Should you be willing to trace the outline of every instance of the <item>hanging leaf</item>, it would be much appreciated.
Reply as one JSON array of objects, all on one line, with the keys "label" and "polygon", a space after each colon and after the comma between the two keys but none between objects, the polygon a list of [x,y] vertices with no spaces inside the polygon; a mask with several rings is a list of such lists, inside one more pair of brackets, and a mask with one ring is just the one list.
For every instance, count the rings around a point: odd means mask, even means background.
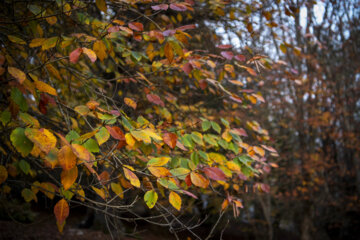
[{"label": "hanging leaf", "polygon": [[123,190],[120,184],[112,182],[110,185],[111,186],[111,190],[118,196],[122,199],[124,198],[124,195]]},{"label": "hanging leaf", "polygon": [[152,209],[155,205],[157,201],[158,197],[158,194],[153,190],[149,190],[151,191],[147,191],[144,196],[144,200],[147,205],[150,208],[148,209]]},{"label": "hanging leaf", "polygon": [[102,61],[106,58],[107,58],[106,46],[105,45],[102,40],[99,40],[95,42],[94,41],[93,50],[96,54],[98,58],[99,58],[101,62]]},{"label": "hanging leaf", "polygon": [[165,177],[171,175],[171,174],[168,169],[167,169],[164,167],[149,166],[148,169],[154,176],[159,178],[161,177]]},{"label": "hanging leaf", "polygon": [[47,154],[49,153],[51,149],[55,148],[56,144],[57,141],[55,137],[49,130],[43,128],[39,129],[27,128],[26,127],[25,134],[39,149]]},{"label": "hanging leaf", "polygon": [[73,185],[77,178],[78,174],[78,170],[77,166],[76,166],[69,170],[63,170],[61,174],[61,182],[63,186],[64,190],[67,190]]},{"label": "hanging leaf", "polygon": [[70,146],[64,145],[60,150],[57,155],[59,162],[60,166],[64,169],[62,170],[69,170],[73,168],[76,164],[76,156],[73,152],[72,148]]},{"label": "hanging leaf", "polygon": [[105,126],[108,131],[113,138],[118,140],[123,141],[125,140],[125,136],[121,129],[119,127],[115,126],[112,127],[107,125],[108,126]]},{"label": "hanging leaf", "polygon": [[85,147],[78,144],[71,144],[71,148],[73,152],[78,158],[87,162],[89,162],[91,157],[90,153]]},{"label": "hanging leaf", "polygon": [[0,184],[1,184],[6,181],[7,177],[8,177],[8,173],[5,167],[1,165],[0,166]]},{"label": "hanging leaf", "polygon": [[8,35],[8,38],[11,42],[23,45],[26,45],[26,42],[20,38],[12,35]]},{"label": "hanging leaf", "polygon": [[182,204],[181,198],[178,194],[172,191],[171,190],[169,197],[169,201],[172,206],[179,211],[180,211],[181,207],[181,202]]},{"label": "hanging leaf", "polygon": [[61,224],[62,224],[69,215],[69,206],[66,200],[64,199],[62,199],[58,201],[54,207],[54,213],[58,223]]},{"label": "hanging leaf", "polygon": [[147,166],[162,166],[166,164],[171,158],[169,157],[160,157],[156,158],[152,158],[147,164]]},{"label": "hanging leaf", "polygon": [[29,190],[31,189],[25,188],[21,191],[22,198],[23,197],[26,202],[29,202],[33,200],[36,202],[37,202],[37,198],[33,191]]},{"label": "hanging leaf", "polygon": [[233,60],[232,59],[234,56],[234,54],[230,51],[222,51],[221,54],[222,56],[229,60]]},{"label": "hanging leaf", "polygon": [[49,38],[44,41],[42,45],[42,49],[43,51],[54,47],[56,46],[58,39],[58,37],[51,37],[53,38]]}]

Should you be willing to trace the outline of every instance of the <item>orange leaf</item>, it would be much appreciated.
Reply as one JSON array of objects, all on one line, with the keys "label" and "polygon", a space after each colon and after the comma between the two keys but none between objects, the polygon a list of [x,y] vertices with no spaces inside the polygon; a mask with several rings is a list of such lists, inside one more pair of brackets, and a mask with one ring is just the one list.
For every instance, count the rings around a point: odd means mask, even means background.
[{"label": "orange leaf", "polygon": [[63,170],[61,174],[61,182],[63,186],[64,190],[66,190],[70,188],[73,185],[77,178],[78,174],[78,170],[77,166],[76,166],[69,170]]},{"label": "orange leaf", "polygon": [[168,132],[163,135],[163,139],[166,144],[171,148],[174,149],[176,145],[177,139],[177,135],[173,133]]},{"label": "orange leaf", "polygon": [[203,188],[207,188],[207,187],[209,184],[209,180],[205,178],[205,177],[200,174],[193,172],[192,171],[190,175],[191,181],[195,186],[197,186]]},{"label": "orange leaf", "polygon": [[65,220],[68,217],[69,213],[69,206],[66,200],[64,199],[62,199],[58,201],[54,207],[54,213],[58,223],[61,225]]},{"label": "orange leaf", "polygon": [[47,154],[49,153],[51,149],[55,148],[57,140],[56,139],[54,135],[48,130],[43,128],[39,129],[26,128],[25,133],[26,137],[28,137],[36,146],[40,148],[40,150],[46,153]]},{"label": "orange leaf", "polygon": [[174,56],[173,50],[170,44],[167,42],[164,48],[164,53],[170,64],[173,60]]},{"label": "orange leaf", "polygon": [[149,166],[148,168],[151,173],[155,176],[159,178],[161,177],[165,177],[171,175],[171,174],[168,169],[167,169],[164,167]]},{"label": "orange leaf", "polygon": [[64,146],[63,146],[57,154],[59,163],[64,170],[69,170],[73,168],[76,164],[76,156],[73,152],[72,148],[70,146],[66,145]]},{"label": "orange leaf", "polygon": [[143,29],[143,24],[139,22],[132,22],[128,24],[129,27],[134,30],[139,31],[143,31],[144,27]]},{"label": "orange leaf", "polygon": [[77,144],[71,144],[71,147],[73,152],[79,159],[84,160],[87,162],[89,162],[91,157],[90,154],[90,153],[86,148],[81,145]]},{"label": "orange leaf", "polygon": [[124,133],[122,131],[119,127],[115,126],[112,127],[107,125],[108,126],[105,126],[108,131],[113,138],[121,141],[124,141],[125,139]]}]

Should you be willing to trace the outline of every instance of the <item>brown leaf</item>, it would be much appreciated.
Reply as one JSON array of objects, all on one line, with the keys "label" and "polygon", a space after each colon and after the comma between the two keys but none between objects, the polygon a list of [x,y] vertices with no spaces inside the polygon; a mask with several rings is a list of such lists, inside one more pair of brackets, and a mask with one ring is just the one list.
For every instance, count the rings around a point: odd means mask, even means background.
[{"label": "brown leaf", "polygon": [[146,96],[149,101],[157,105],[159,105],[163,107],[165,106],[164,102],[162,101],[158,95],[152,94],[147,94]]},{"label": "brown leaf", "polygon": [[163,139],[166,144],[171,148],[174,149],[176,145],[177,139],[177,135],[173,133],[168,132],[163,135]]},{"label": "brown leaf", "polygon": [[136,31],[143,31],[144,28],[142,23],[138,22],[132,22],[127,25],[132,29]]},{"label": "brown leaf", "polygon": [[172,47],[170,43],[168,42],[167,42],[164,48],[164,53],[170,64],[173,61],[174,57],[174,55]]},{"label": "brown leaf", "polygon": [[207,167],[203,169],[203,171],[210,179],[218,181],[218,180],[223,181],[227,180],[226,179],[226,176],[222,170],[216,167]]},{"label": "brown leaf", "polygon": [[107,125],[108,126],[105,126],[108,131],[113,138],[121,141],[125,141],[125,136],[121,129],[119,127],[115,126],[112,127]]}]

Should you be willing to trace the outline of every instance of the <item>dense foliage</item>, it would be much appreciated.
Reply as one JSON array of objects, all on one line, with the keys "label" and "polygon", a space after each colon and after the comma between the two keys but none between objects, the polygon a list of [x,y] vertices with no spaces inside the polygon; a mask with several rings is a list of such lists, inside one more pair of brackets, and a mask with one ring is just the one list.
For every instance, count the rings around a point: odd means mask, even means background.
[{"label": "dense foliage", "polygon": [[[269,155],[277,156],[276,150],[270,146],[268,133],[256,120],[252,113],[253,107],[265,101],[258,89],[263,83],[261,72],[271,68],[271,60],[255,52],[249,47],[240,50],[222,42],[222,37],[213,30],[224,21],[238,25],[239,36],[254,38],[252,14],[262,13],[269,22],[267,28],[277,26],[271,19],[271,12],[265,9],[270,4],[217,1],[154,2],[145,0],[111,1],[58,1],[5,1],[1,3],[0,67],[1,85],[1,164],[0,168],[1,198],[11,200],[22,196],[25,202],[37,202],[40,194],[54,200],[54,212],[59,230],[62,231],[71,208],[80,204],[105,214],[110,232],[115,233],[117,220],[137,221],[142,220],[170,228],[173,233],[184,230],[199,238],[191,229],[199,224],[198,219],[186,224],[181,222],[181,216],[176,211],[196,212],[196,200],[201,196],[216,195],[220,202],[216,207],[221,216],[228,205],[238,217],[246,182],[255,178],[254,187],[260,191],[269,192],[269,186],[256,180],[258,176],[276,166],[268,161]],[[134,208],[140,201],[151,209],[151,216],[140,216]]]}]

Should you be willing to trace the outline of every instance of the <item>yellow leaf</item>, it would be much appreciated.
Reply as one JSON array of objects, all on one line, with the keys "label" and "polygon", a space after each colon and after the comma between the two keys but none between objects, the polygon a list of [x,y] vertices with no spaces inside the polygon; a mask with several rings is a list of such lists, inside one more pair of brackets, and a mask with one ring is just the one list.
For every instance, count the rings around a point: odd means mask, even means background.
[{"label": "yellow leaf", "polygon": [[93,50],[83,47],[82,49],[84,54],[86,54],[88,56],[91,61],[91,62],[95,62],[97,58],[97,56],[95,52]]},{"label": "yellow leaf", "polygon": [[54,213],[58,223],[61,225],[64,223],[66,218],[68,217],[69,213],[69,206],[66,200],[64,199],[62,199],[58,201],[54,207]]},{"label": "yellow leaf", "polygon": [[203,188],[207,188],[207,187],[209,184],[209,180],[205,178],[205,177],[200,174],[193,172],[191,172],[190,175],[191,182],[196,186]]},{"label": "yellow leaf", "polygon": [[180,211],[181,207],[181,205],[182,201],[180,196],[176,193],[172,191],[171,190],[169,197],[169,201],[172,206],[179,211]]},{"label": "yellow leaf", "polygon": [[129,180],[132,185],[138,188],[140,188],[140,182],[138,178],[133,172],[128,169],[124,167],[123,166],[124,175],[125,173],[125,178]]},{"label": "yellow leaf", "polygon": [[107,12],[107,8],[106,1],[104,0],[96,0],[96,4],[97,8],[105,13]]},{"label": "yellow leaf", "polygon": [[135,141],[131,134],[130,133],[126,133],[125,136],[126,143],[131,147],[133,147],[135,143]]},{"label": "yellow leaf", "polygon": [[151,139],[149,135],[147,134],[142,130],[135,130],[130,132],[133,137],[138,141],[142,141],[147,144],[151,143]]},{"label": "yellow leaf", "polygon": [[226,166],[231,170],[236,172],[240,172],[240,168],[239,165],[231,161],[227,161],[229,162],[226,162]]},{"label": "yellow leaf", "polygon": [[137,106],[136,102],[130,98],[126,98],[125,96],[124,100],[125,104],[129,106],[130,107],[131,107],[135,110]]},{"label": "yellow leaf", "polygon": [[53,134],[48,130],[43,128],[39,129],[35,129],[27,128],[26,127],[25,134],[36,146],[40,148],[40,150],[46,153],[47,154],[49,153],[51,149],[55,148],[57,140]]},{"label": "yellow leaf", "polygon": [[124,198],[123,190],[120,184],[112,182],[111,184],[111,188],[114,193],[122,199]]},{"label": "yellow leaf", "polygon": [[41,81],[35,81],[34,83],[36,88],[41,92],[43,92],[47,93],[51,95],[57,96],[57,93],[55,89],[46,83],[45,83]]},{"label": "yellow leaf", "polygon": [[173,61],[174,55],[172,47],[169,43],[170,42],[167,42],[164,48],[164,53],[170,64]]},{"label": "yellow leaf", "polygon": [[17,68],[13,67],[8,67],[8,70],[9,74],[19,81],[20,85],[21,84],[25,81],[26,77],[26,74],[24,72]]},{"label": "yellow leaf", "polygon": [[171,158],[169,157],[160,157],[156,158],[152,158],[147,164],[147,166],[162,166],[166,164]]},{"label": "yellow leaf", "polygon": [[105,190],[103,188],[101,189],[91,186],[94,191],[103,199],[105,200],[106,198]]},{"label": "yellow leaf", "polygon": [[232,139],[232,137],[228,130],[227,130],[223,132],[222,137],[226,142],[230,142]]},{"label": "yellow leaf", "polygon": [[36,38],[32,40],[29,45],[30,48],[33,48],[42,46],[42,45],[46,39],[44,38]]},{"label": "yellow leaf", "polygon": [[108,131],[105,127],[101,127],[100,129],[95,135],[96,140],[98,141],[99,145],[101,145],[107,141],[110,137],[110,135]]},{"label": "yellow leaf", "polygon": [[265,153],[264,149],[263,149],[260,147],[255,146],[253,149],[255,152],[256,153],[261,156],[264,157]]},{"label": "yellow leaf", "polygon": [[55,196],[55,189],[53,185],[54,184],[52,184],[48,182],[44,182],[40,184],[41,189],[40,187],[41,192],[43,192],[49,199],[53,199]]},{"label": "yellow leaf", "polygon": [[96,41],[93,45],[93,49],[97,56],[100,60],[101,61],[103,61],[106,57],[107,59],[106,47],[102,40],[100,40]]},{"label": "yellow leaf", "polygon": [[158,194],[153,190],[149,190],[151,191],[147,191],[144,196],[144,200],[147,205],[150,209],[154,207],[156,203],[158,198]]},{"label": "yellow leaf", "polygon": [[25,45],[26,43],[25,41],[18,37],[12,35],[8,35],[9,40],[12,42],[19,44]]},{"label": "yellow leaf", "polygon": [[171,174],[168,169],[167,169],[163,167],[157,167],[149,166],[148,168],[151,173],[155,176],[159,178],[161,177],[165,177],[171,175]]},{"label": "yellow leaf", "polygon": [[56,46],[58,39],[58,37],[54,37],[46,39],[42,45],[42,50],[46,50],[52,48]]},{"label": "yellow leaf", "polygon": [[60,150],[57,155],[58,157],[59,163],[62,167],[65,170],[69,170],[73,168],[76,164],[76,156],[73,152],[72,148],[70,146],[64,145]]}]

